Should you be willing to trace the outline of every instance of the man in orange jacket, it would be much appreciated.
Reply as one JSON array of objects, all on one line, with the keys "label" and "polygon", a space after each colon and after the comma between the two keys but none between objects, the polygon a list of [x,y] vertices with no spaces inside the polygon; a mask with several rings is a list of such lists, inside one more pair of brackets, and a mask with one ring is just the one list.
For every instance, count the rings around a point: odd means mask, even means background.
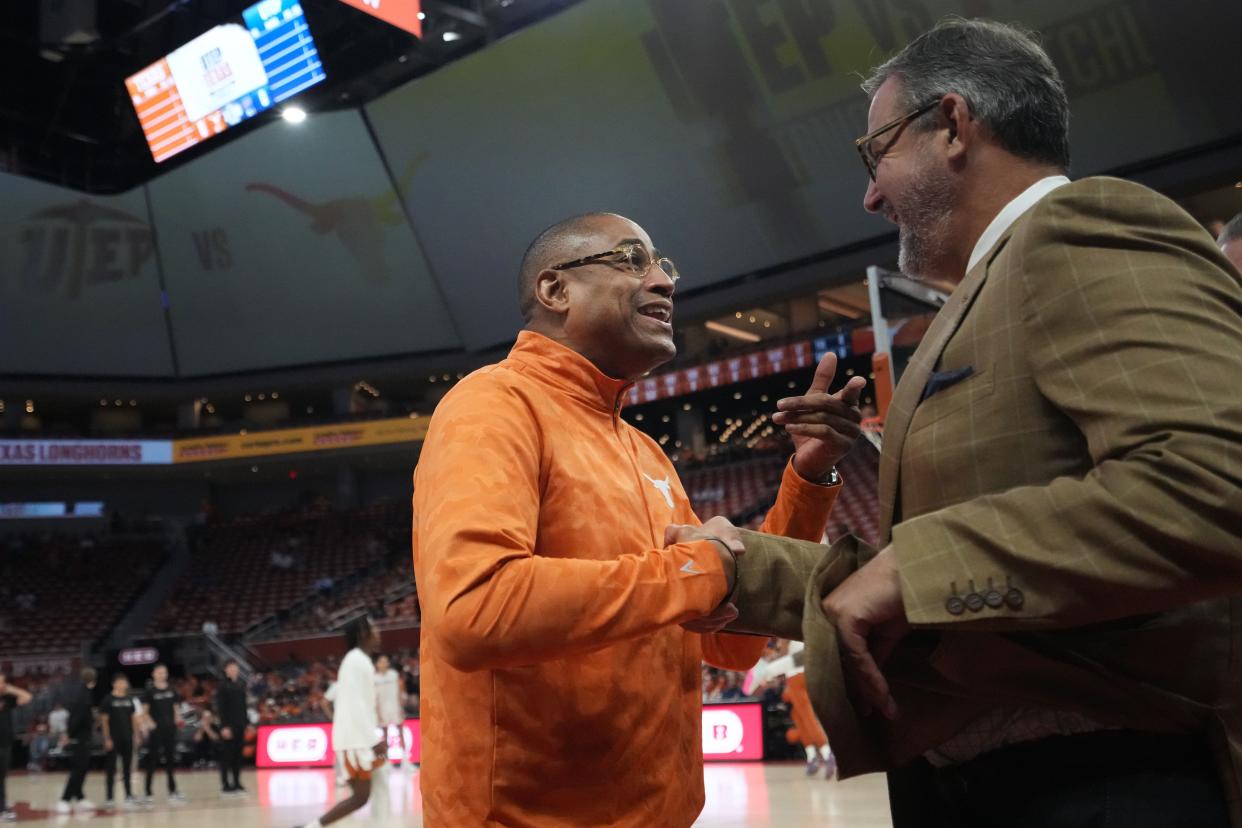
[{"label": "man in orange jacket", "polygon": [[[443,399],[432,420],[415,475],[413,546],[422,612],[422,789],[427,826],[690,826],[704,804],[699,679],[701,660],[729,669],[747,669],[758,660],[765,639],[693,631],[728,616],[737,555],[744,551],[735,529],[722,517],[699,526],[674,469],[658,444],[620,419],[621,398],[631,383],[675,356],[671,321],[676,270],[635,223],[614,214],[594,214],[567,220],[545,231],[526,253],[518,285],[526,327],[506,360],[473,373]],[[811,395],[816,411],[804,411],[792,433],[797,447],[764,530],[819,541],[841,481],[833,466],[858,435],[860,379],[829,395],[836,358],[827,358],[817,371]]]}]

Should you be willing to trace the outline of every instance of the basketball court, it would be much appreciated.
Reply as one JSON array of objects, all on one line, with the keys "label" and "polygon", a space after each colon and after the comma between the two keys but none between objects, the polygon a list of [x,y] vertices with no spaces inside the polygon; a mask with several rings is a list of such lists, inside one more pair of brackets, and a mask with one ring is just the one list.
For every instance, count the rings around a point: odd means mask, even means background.
[{"label": "basketball court", "polygon": [[[250,791],[248,799],[221,799],[216,771],[186,772],[178,775],[179,786],[190,800],[184,805],[170,806],[157,776],[154,806],[148,809],[63,817],[50,812],[64,785],[65,773],[22,774],[10,778],[10,800],[16,804],[20,824],[78,824],[143,827],[173,825],[177,828],[248,828],[255,826],[289,828],[306,823],[326,810],[334,796],[346,789],[336,789],[331,769],[281,769],[244,772],[243,785]],[[706,805],[696,825],[705,828],[779,825],[785,828],[844,826],[851,828],[890,828],[885,778],[878,774],[842,782],[806,777],[800,763],[712,763],[705,768]],[[378,782],[369,807],[338,823],[343,826],[400,826],[412,828],[423,825],[417,773],[394,769]],[[101,803],[103,780],[94,769],[86,781],[86,793],[97,804]]]}]

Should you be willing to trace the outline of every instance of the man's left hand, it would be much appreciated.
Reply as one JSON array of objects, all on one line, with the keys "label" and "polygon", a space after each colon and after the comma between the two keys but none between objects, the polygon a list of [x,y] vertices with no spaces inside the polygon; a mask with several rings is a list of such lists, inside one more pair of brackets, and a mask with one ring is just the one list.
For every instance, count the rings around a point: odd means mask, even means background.
[{"label": "man's left hand", "polygon": [[777,404],[778,412],[771,417],[774,423],[785,427],[795,445],[794,468],[805,480],[818,481],[826,477],[859,437],[861,417],[858,401],[867,380],[861,377],[853,377],[834,394],[827,393],[837,370],[837,355],[828,352],[818,365],[810,387],[804,396],[781,399]]},{"label": "man's left hand", "polygon": [[837,628],[846,682],[852,696],[865,716],[878,709],[888,719],[895,719],[899,711],[882,669],[897,644],[908,634],[910,627],[906,619],[895,556],[890,545],[835,588],[822,602],[822,610]]}]

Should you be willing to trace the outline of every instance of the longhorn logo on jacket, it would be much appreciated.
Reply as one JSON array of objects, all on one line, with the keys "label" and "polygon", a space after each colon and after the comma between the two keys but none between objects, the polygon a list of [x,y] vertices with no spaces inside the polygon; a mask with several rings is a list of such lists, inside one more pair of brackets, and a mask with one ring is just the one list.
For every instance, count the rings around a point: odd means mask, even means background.
[{"label": "longhorn logo on jacket", "polygon": [[645,473],[642,474],[664,497],[669,507],[674,508],[674,503],[671,492],[671,483],[670,478],[667,474],[661,481],[653,478]]}]

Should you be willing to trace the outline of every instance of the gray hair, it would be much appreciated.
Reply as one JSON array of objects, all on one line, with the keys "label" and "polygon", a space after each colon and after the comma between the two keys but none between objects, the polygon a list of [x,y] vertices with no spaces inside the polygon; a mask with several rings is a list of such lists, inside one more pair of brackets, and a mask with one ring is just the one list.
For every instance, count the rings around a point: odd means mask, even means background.
[{"label": "gray hair", "polygon": [[[1033,31],[1021,27],[986,20],[949,17],[908,44],[901,52],[876,68],[861,87],[871,97],[888,78],[901,79],[901,104],[912,111],[953,92],[961,95],[967,102],[973,115],[985,125],[1002,148],[1020,158],[1056,166],[1068,171],[1070,156],[1068,137],[1070,107],[1061,77]],[[919,119],[924,124],[931,124],[934,112]]]},{"label": "gray hair", "polygon": [[1227,222],[1221,232],[1217,240],[1218,246],[1223,246],[1238,240],[1242,238],[1242,211]]}]

